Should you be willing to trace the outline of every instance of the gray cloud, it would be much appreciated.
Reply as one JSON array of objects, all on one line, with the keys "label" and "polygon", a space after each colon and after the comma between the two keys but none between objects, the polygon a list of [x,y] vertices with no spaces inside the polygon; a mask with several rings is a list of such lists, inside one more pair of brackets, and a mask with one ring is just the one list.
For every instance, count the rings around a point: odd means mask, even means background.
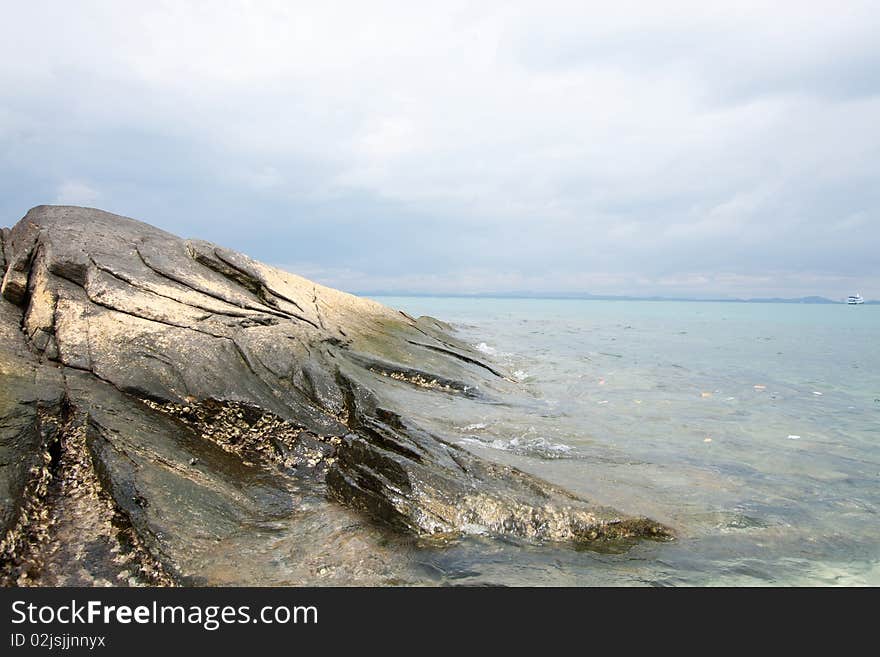
[{"label": "gray cloud", "polygon": [[33,3],[8,8],[0,40],[0,223],[13,223],[32,205],[51,201],[95,205],[247,251],[255,256],[348,289],[445,292],[528,291],[721,295],[880,294],[880,122],[880,53],[871,30],[878,12],[870,3],[825,4],[663,3],[449,3],[429,9],[408,3],[357,3],[335,8],[292,8],[289,3]]}]

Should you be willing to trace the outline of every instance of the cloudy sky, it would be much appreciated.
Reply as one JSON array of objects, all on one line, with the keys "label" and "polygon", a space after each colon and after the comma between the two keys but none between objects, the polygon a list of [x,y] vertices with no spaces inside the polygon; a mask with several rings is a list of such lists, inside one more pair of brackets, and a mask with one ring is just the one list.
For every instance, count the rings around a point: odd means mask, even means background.
[{"label": "cloudy sky", "polygon": [[513,291],[722,296],[880,295],[880,6],[875,2],[640,2],[313,2],[0,2],[0,224],[11,225],[31,206],[44,203],[88,205],[143,219],[181,235],[209,239],[334,286],[354,291],[461,293]]}]

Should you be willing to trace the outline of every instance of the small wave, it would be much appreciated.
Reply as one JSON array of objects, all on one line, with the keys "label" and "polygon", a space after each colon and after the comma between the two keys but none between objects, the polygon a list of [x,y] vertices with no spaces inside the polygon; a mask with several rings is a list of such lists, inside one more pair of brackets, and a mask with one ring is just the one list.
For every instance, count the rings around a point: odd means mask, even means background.
[{"label": "small wave", "polygon": [[545,459],[551,459],[570,458],[575,448],[561,443],[553,443],[542,437],[528,439],[515,437],[509,440],[499,439],[488,441],[473,437],[460,439],[460,444],[471,445]]},{"label": "small wave", "polygon": [[733,513],[717,525],[721,533],[744,532],[760,531],[769,527],[769,525],[765,520],[739,513]]},{"label": "small wave", "polygon": [[489,426],[485,423],[474,423],[461,428],[461,430],[466,431],[477,431],[486,429]]},{"label": "small wave", "polygon": [[488,345],[484,341],[474,346],[474,348],[478,351],[487,355],[496,355],[497,351],[495,348]]},{"label": "small wave", "polygon": [[513,378],[518,382],[523,382],[532,376],[526,372],[522,370],[517,370],[512,373]]}]

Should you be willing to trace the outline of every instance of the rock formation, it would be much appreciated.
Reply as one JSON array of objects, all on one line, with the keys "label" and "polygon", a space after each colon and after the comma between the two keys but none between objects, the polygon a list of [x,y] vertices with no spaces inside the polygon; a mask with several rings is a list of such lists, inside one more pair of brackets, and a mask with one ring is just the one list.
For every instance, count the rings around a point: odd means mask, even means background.
[{"label": "rock formation", "polygon": [[144,223],[93,209],[40,205],[0,236],[0,434],[0,574],[6,583],[213,583],[229,581],[207,569],[205,556],[222,544],[229,553],[240,540],[267,541],[314,501],[327,500],[414,535],[451,537],[469,531],[541,541],[589,541],[641,536],[667,538],[669,531],[655,522],[598,507],[520,471],[485,461],[416,425],[394,401],[389,385],[411,385],[436,394],[479,398],[503,393],[504,374],[455,337],[450,327],[430,318],[415,319],[379,304],[325,287],[207,242],[181,239]]}]

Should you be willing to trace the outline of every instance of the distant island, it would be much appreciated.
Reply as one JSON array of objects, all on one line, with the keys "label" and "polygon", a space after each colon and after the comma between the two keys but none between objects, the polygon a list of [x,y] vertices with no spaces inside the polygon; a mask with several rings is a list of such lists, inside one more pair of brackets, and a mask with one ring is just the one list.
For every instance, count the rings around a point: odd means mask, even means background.
[{"label": "distant island", "polygon": [[[647,296],[608,295],[597,295],[586,293],[553,293],[525,292],[471,293],[430,293],[383,291],[354,291],[353,294],[365,297],[413,297],[464,298],[537,299],[560,300],[601,300],[624,301],[666,301],[689,302],[760,303],[797,304],[825,304],[846,305],[846,300],[834,300],[819,296],[809,296],[794,298],[706,298]],[[880,300],[866,300],[864,305],[880,305]]]}]

